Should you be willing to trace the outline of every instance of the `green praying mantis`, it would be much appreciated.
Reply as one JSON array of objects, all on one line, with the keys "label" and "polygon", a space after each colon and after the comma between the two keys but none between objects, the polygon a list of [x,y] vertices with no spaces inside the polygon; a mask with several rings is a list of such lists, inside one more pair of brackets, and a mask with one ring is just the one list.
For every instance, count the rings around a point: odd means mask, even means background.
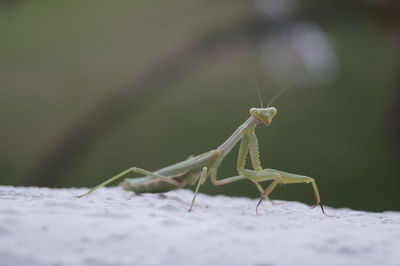
[{"label": "green praying mantis", "polygon": [[[263,199],[269,200],[268,196],[278,184],[307,183],[311,183],[315,196],[315,203],[314,207],[319,205],[323,214],[329,216],[325,212],[320,199],[318,188],[314,179],[310,177],[281,171],[272,169],[264,169],[261,165],[259,153],[258,141],[255,131],[257,125],[269,126],[274,118],[277,114],[277,108],[269,107],[253,108],[250,109],[250,116],[243,124],[239,126],[227,140],[215,149],[199,155],[187,159],[183,161],[152,172],[136,167],[131,167],[89,190],[89,191],[77,197],[80,198],[92,193],[98,189],[132,172],[140,174],[144,176],[133,178],[127,178],[120,184],[125,190],[140,193],[160,193],[174,190],[189,185],[193,185],[197,183],[191,203],[190,207],[187,211],[192,211],[200,187],[210,176],[211,184],[218,186],[223,185],[246,179],[250,180],[261,193],[261,198],[256,206],[256,214]],[[237,160],[237,169],[238,175],[222,179],[217,178],[218,169],[223,160],[239,141],[241,141]],[[245,169],[247,154],[250,154],[250,158],[253,169]],[[265,181],[273,181],[264,190],[260,183]]]}]

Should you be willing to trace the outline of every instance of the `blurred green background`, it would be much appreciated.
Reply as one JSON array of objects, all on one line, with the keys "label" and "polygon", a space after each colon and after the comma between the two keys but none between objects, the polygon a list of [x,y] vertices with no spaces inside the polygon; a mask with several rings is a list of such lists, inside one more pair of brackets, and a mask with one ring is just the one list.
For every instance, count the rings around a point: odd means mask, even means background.
[{"label": "blurred green background", "polygon": [[[249,109],[260,105],[256,90],[258,86],[265,104],[282,88],[291,83],[290,89],[280,96],[272,105],[278,108],[278,114],[269,128],[257,128],[263,166],[311,176],[317,181],[325,205],[375,211],[400,210],[399,147],[399,37],[399,5],[394,1],[356,1],[352,3],[325,1],[244,1],[208,0],[118,1],[4,1],[0,2],[0,183],[4,185],[35,185],[55,187],[90,187],[131,166],[154,170],[217,147],[249,116]],[[258,193],[250,182],[243,181],[217,188],[208,183],[200,189],[203,193],[258,197]],[[279,186],[270,198],[313,202],[312,189],[308,184]],[[220,178],[235,175],[237,148],[220,167]]]}]

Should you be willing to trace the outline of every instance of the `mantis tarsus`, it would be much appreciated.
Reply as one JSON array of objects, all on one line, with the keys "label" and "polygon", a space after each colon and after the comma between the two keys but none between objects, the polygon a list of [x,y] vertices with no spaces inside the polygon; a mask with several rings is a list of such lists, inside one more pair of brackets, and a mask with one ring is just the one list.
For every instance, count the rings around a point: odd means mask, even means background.
[{"label": "mantis tarsus", "polygon": [[[256,207],[256,213],[258,213],[258,208],[263,199],[268,199],[268,196],[278,184],[301,183],[311,183],[315,196],[315,206],[319,205],[322,211],[322,213],[326,215],[322,206],[318,189],[314,179],[310,177],[301,175],[294,174],[272,169],[263,169],[260,160],[259,155],[258,140],[255,133],[255,129],[258,124],[269,126],[278,111],[275,107],[269,107],[265,108],[250,108],[250,117],[234,131],[232,135],[222,144],[218,148],[180,162],[152,172],[136,167],[132,167],[114,176],[93,188],[86,193],[79,196],[79,198],[89,194],[131,172],[142,174],[142,177],[132,178],[127,178],[119,184],[126,190],[141,193],[158,193],[170,191],[188,185],[192,185],[197,182],[192,201],[188,211],[192,210],[200,185],[204,183],[209,176],[211,183],[218,186],[234,182],[245,179],[251,180],[262,194],[261,198]],[[218,167],[226,156],[241,139],[241,142],[237,160],[237,169],[238,175],[218,180],[217,174]],[[253,170],[245,169],[246,158],[249,152]],[[272,181],[270,185],[264,190],[259,183],[265,181]]]}]

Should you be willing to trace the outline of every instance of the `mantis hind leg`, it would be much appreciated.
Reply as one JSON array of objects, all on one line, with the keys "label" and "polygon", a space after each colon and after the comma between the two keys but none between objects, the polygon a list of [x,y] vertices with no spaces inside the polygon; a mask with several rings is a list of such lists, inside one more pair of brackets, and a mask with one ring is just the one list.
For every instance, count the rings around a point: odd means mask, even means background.
[{"label": "mantis hind leg", "polygon": [[80,198],[90,194],[94,192],[100,188],[105,186],[110,183],[122,177],[131,172],[133,172],[145,175],[155,179],[160,179],[160,181],[166,182],[171,184],[173,185],[180,186],[179,182],[176,181],[168,177],[163,176],[137,167],[132,167],[108,179],[102,183],[94,187],[87,192],[81,195],[77,196],[77,198]]},{"label": "mantis hind leg", "polygon": [[202,171],[199,178],[192,200],[190,208],[189,207],[188,212],[192,212],[191,211],[195,202],[196,197],[200,187],[200,185],[204,183],[206,178],[208,174],[208,169],[207,167],[203,167]]}]

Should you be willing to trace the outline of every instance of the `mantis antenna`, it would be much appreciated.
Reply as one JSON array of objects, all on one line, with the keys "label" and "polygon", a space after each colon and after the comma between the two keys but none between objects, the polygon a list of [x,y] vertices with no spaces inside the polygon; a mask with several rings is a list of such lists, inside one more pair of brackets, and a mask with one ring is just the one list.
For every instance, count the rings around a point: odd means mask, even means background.
[{"label": "mantis antenna", "polygon": [[270,106],[274,100],[275,100],[284,92],[291,87],[296,83],[302,79],[302,77],[299,77],[299,78],[295,80],[290,83],[285,87],[278,92],[271,100],[268,104],[267,108],[270,107]]},{"label": "mantis antenna", "polygon": [[262,109],[263,107],[263,103],[260,91],[259,90],[257,81],[255,79],[254,83],[255,81],[256,89],[260,102],[261,106]]}]

